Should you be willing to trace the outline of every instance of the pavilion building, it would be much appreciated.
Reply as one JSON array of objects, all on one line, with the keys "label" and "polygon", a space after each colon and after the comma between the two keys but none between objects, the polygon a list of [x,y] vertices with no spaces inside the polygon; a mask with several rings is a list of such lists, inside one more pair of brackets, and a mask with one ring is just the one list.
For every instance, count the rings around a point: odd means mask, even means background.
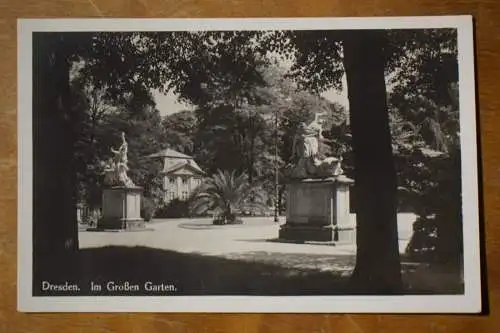
[{"label": "pavilion building", "polygon": [[163,162],[163,168],[162,173],[163,179],[164,199],[166,203],[176,199],[184,200],[188,199],[192,192],[200,185],[205,174],[198,164],[194,161],[193,157],[176,151],[171,149],[166,149],[148,156],[150,158],[161,159]]}]

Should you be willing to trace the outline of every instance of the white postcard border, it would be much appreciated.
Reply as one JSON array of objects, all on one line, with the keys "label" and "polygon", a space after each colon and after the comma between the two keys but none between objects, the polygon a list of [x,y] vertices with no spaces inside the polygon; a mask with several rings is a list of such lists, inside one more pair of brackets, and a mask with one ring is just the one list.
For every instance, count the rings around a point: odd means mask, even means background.
[{"label": "white postcard border", "polygon": [[[477,157],[473,30],[472,16],[458,16],[342,18],[187,19],[23,19],[18,21],[18,246],[18,310],[25,312],[233,312],[260,313],[264,312],[287,313],[476,313],[481,311],[481,280],[480,271],[478,169]],[[333,29],[407,29],[411,28],[458,28],[460,121],[462,162],[462,180],[465,294],[461,295],[444,296],[440,295],[364,296],[112,296],[60,296],[56,297],[32,296],[32,203],[32,159],[32,33],[38,31],[161,31],[204,30],[272,30],[292,29],[298,30]]]}]

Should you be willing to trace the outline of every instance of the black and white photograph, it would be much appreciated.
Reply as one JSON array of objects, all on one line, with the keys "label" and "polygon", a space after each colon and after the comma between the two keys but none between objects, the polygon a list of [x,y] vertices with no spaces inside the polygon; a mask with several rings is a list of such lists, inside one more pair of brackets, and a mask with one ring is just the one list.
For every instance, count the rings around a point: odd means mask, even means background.
[{"label": "black and white photograph", "polygon": [[18,310],[28,312],[355,312],[471,313],[481,311],[478,170],[472,17],[466,16],[431,17],[256,19],[26,19],[18,21],[19,63],[19,243]]}]

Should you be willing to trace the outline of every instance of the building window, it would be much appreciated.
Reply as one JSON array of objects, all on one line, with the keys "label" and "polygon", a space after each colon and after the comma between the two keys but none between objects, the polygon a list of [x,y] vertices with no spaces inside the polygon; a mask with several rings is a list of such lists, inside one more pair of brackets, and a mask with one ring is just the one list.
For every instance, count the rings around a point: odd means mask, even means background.
[{"label": "building window", "polygon": [[188,198],[188,193],[187,191],[183,191],[182,194],[182,200],[187,200]]},{"label": "building window", "polygon": [[176,178],[172,177],[167,178],[169,179],[169,183],[171,184],[175,184],[175,179]]},{"label": "building window", "polygon": [[186,177],[182,177],[182,184],[185,185],[187,184],[188,180],[188,178]]},{"label": "building window", "polygon": [[170,200],[173,200],[175,197],[175,193],[173,192],[168,193],[170,194]]}]

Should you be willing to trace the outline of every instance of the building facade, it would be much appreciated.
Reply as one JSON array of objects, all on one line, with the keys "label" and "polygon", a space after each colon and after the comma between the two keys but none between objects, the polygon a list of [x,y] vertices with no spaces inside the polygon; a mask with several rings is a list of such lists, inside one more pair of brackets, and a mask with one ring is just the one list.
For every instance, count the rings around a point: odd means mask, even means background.
[{"label": "building facade", "polygon": [[163,160],[163,167],[162,174],[163,178],[164,200],[167,203],[175,199],[185,200],[189,198],[193,191],[200,185],[205,174],[192,157],[181,153],[171,149],[167,149],[149,156],[151,158],[157,158]]}]

